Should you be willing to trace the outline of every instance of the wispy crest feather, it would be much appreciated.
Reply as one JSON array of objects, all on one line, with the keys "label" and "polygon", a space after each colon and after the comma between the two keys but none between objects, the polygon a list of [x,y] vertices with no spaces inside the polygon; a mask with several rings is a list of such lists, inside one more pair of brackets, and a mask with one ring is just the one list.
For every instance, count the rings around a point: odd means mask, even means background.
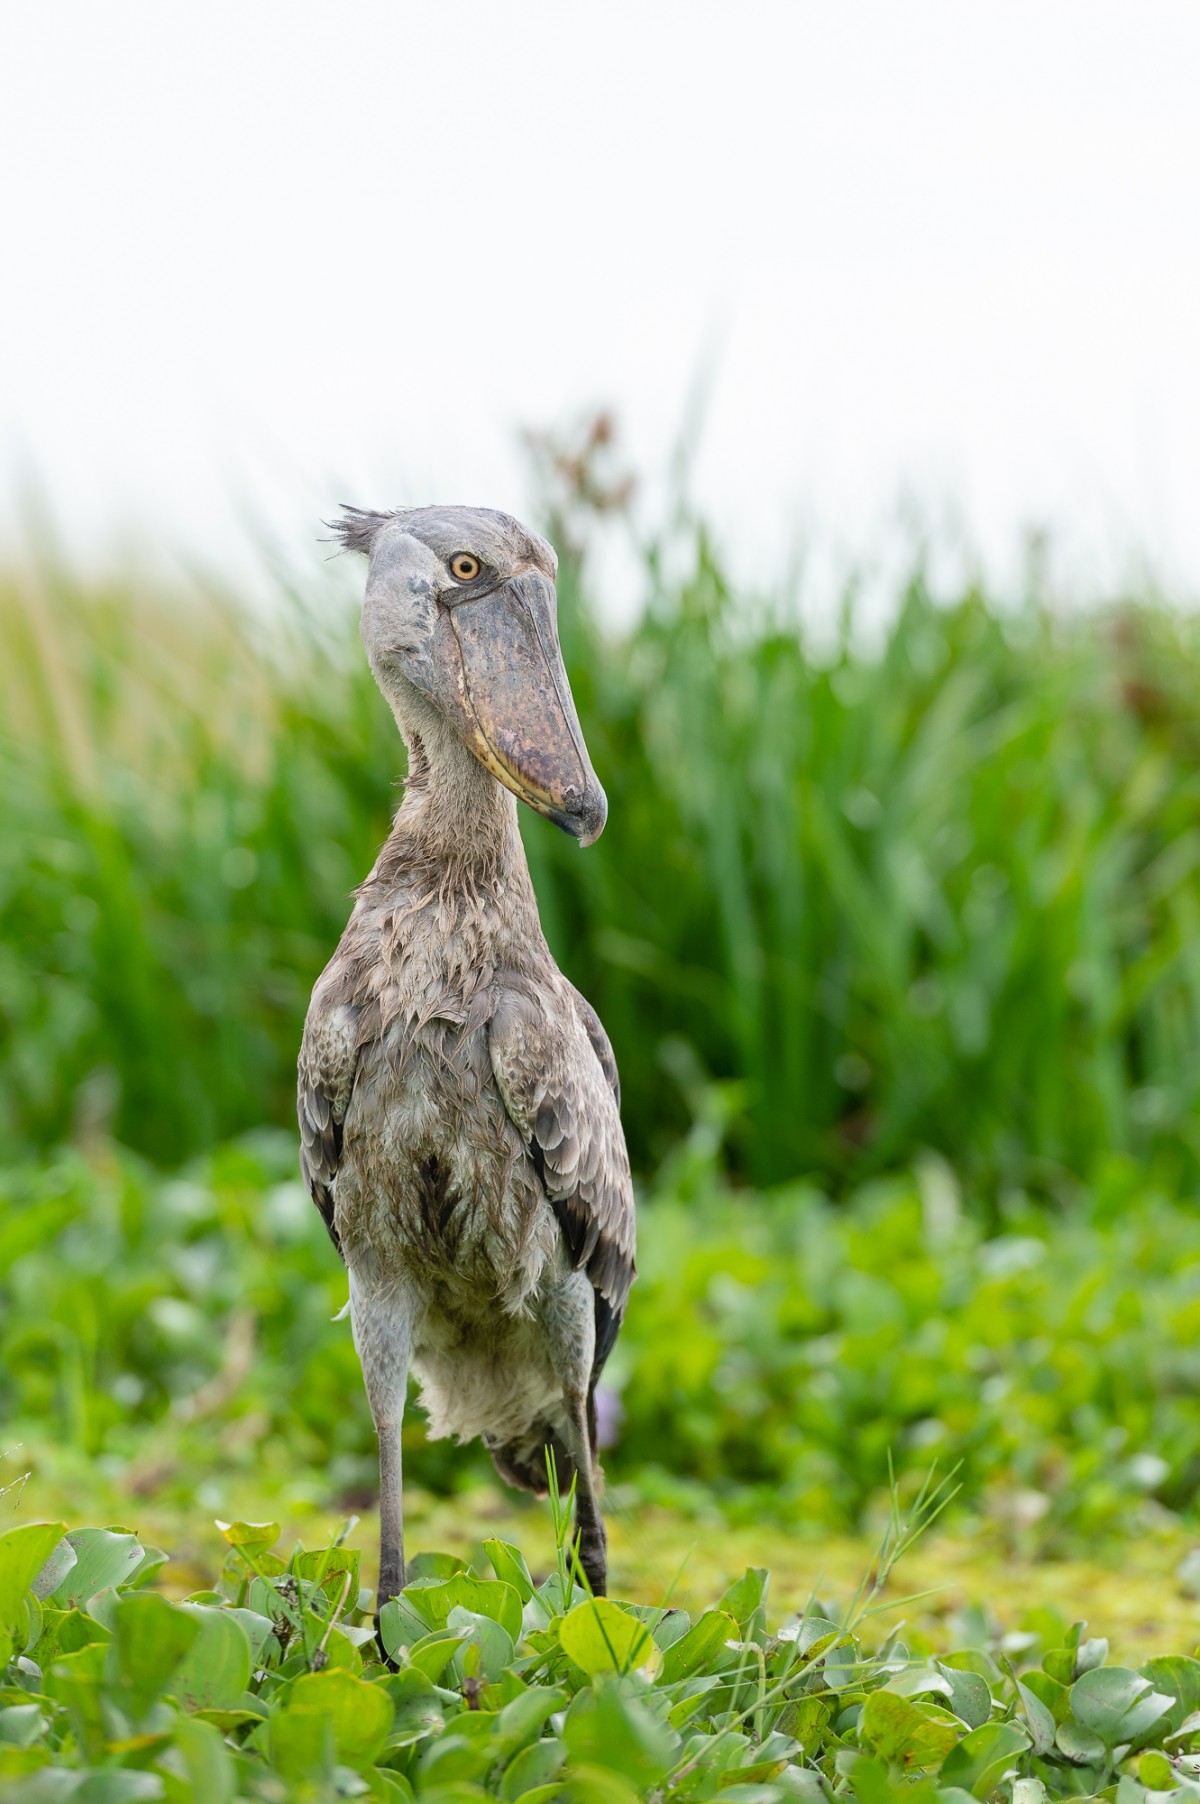
[{"label": "wispy crest feather", "polygon": [[365,510],[343,503],[341,518],[325,522],[342,549],[370,554],[375,536],[383,525],[396,517],[402,510],[383,511]]}]

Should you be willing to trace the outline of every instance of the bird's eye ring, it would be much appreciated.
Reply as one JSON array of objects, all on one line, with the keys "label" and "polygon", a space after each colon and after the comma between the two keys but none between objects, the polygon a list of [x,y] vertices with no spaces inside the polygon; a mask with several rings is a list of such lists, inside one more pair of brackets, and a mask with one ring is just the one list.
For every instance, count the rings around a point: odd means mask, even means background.
[{"label": "bird's eye ring", "polygon": [[449,568],[452,575],[458,582],[471,582],[480,575],[481,565],[479,559],[464,551],[453,555],[449,562]]}]

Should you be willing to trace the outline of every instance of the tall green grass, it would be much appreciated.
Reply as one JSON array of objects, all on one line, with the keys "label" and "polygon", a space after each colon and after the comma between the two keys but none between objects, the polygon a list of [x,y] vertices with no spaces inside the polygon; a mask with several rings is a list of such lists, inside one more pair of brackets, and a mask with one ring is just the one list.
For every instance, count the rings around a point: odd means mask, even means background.
[{"label": "tall green grass", "polygon": [[[645,611],[627,632],[604,631],[573,559],[559,583],[563,641],[593,758],[610,795],[610,828],[587,855],[532,816],[524,826],[548,935],[561,962],[602,1011],[623,1069],[625,1119],[636,1166],[652,1169],[706,1098],[718,1096],[730,1167],[759,1184],[810,1171],[836,1187],[935,1148],[984,1188],[1017,1186],[1063,1196],[1109,1152],[1131,1153],[1172,1188],[1195,1186],[1200,1162],[1200,630],[1151,600],[1061,617],[1034,602],[1004,611],[973,590],[937,604],[916,570],[880,643],[866,644],[847,615],[836,644],[814,653],[784,607],[749,599],[697,529],[679,582],[647,554]],[[0,576],[0,1131],[10,1151],[104,1130],[166,1164],[258,1122],[290,1121],[293,1061],[306,999],[394,808],[403,749],[357,648],[350,573],[334,570],[317,594],[284,594],[266,619],[216,592],[176,595],[69,575],[47,557],[37,573]]]}]

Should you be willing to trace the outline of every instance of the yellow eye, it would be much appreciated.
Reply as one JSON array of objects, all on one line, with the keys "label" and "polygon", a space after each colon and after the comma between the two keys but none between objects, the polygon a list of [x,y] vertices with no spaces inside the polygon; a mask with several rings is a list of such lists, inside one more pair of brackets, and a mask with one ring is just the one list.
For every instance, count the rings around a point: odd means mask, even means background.
[{"label": "yellow eye", "polygon": [[481,569],[480,561],[474,555],[464,552],[456,553],[450,560],[449,568],[455,579],[460,582],[471,582],[478,576]]}]

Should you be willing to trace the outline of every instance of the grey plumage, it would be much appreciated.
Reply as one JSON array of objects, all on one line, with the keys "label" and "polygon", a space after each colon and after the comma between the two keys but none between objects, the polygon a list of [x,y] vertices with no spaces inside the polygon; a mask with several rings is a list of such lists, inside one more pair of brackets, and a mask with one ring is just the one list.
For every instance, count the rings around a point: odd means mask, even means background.
[{"label": "grey plumage", "polygon": [[298,1105],[304,1177],[350,1272],[352,1322],[381,1449],[381,1602],[403,1585],[400,1428],[409,1363],[419,1376],[432,1435],[483,1436],[503,1477],[531,1489],[545,1488],[545,1447],[554,1447],[564,1480],[576,1473],[580,1557],[595,1589],[606,1585],[605,1537],[596,1496],[594,1385],[621,1323],[634,1273],[634,1210],[613,1053],[596,1013],[557,969],[543,936],[516,820],[516,794],[587,844],[602,830],[607,805],[589,762],[557,644],[551,547],[508,516],[474,508],[423,508],[382,515],[349,509],[333,529],[345,545],[370,555],[362,632],[372,668],[410,749],[404,800],[334,956],[314,989],[300,1053]]}]

